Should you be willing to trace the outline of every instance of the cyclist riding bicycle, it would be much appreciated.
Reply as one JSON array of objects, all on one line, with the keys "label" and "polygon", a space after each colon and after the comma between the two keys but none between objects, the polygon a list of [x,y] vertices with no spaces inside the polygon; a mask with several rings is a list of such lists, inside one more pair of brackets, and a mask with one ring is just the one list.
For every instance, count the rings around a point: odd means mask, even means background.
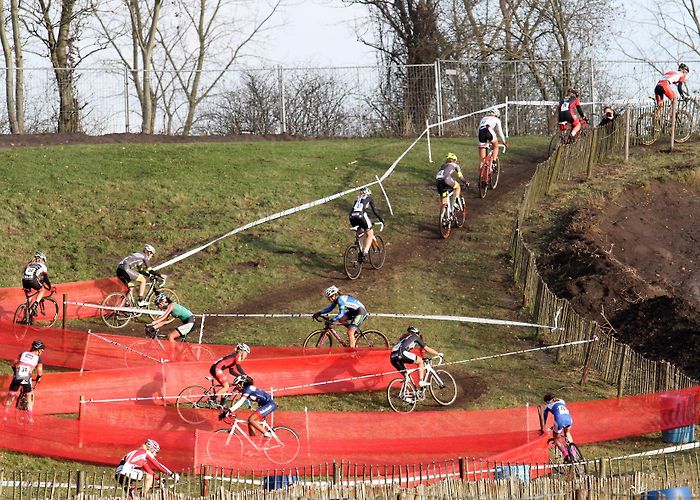
[{"label": "cyclist riding bicycle", "polygon": [[383,225],[384,220],[378,211],[371,196],[371,190],[366,187],[362,189],[357,197],[349,214],[349,219],[351,226],[358,226],[358,235],[361,231],[363,233],[360,239],[361,254],[358,258],[360,262],[364,261],[366,258],[374,238],[374,233],[371,221],[367,212],[369,207]]},{"label": "cyclist riding bicycle", "polygon": [[143,479],[143,485],[141,493],[144,497],[150,491],[153,486],[154,480],[159,478],[159,472],[169,475],[177,482],[180,479],[178,474],[169,470],[164,464],[157,460],[156,455],[160,450],[159,444],[154,439],[147,439],[138,449],[128,452],[121,460],[115,471],[115,478],[128,494],[133,497],[135,486],[135,482]]},{"label": "cyclist riding bicycle", "polygon": [[546,424],[548,416],[551,413],[554,419],[554,424],[552,428],[552,433],[555,440],[558,438],[559,433],[563,430],[567,444],[572,442],[571,429],[573,422],[572,418],[564,400],[559,399],[550,393],[546,393],[543,398],[543,399],[546,404],[543,414],[543,423]]},{"label": "cyclist riding bicycle", "polygon": [[[677,100],[678,97],[687,98],[689,94],[687,88],[686,81],[689,70],[688,66],[682,62],[679,66],[677,71],[667,71],[657,83],[654,92],[658,109],[662,104],[665,97],[673,101]],[[677,93],[671,86],[671,84],[675,84],[677,89]]]},{"label": "cyclist riding bicycle", "polygon": [[235,379],[234,384],[242,397],[228,410],[223,412],[219,415],[219,419],[223,420],[232,414],[248,400],[258,403],[258,409],[251,414],[248,418],[248,430],[250,436],[255,436],[255,430],[257,430],[262,434],[263,438],[269,438],[270,434],[266,432],[261,422],[277,408],[277,405],[269,394],[253,385],[253,379],[248,375],[240,375]]},{"label": "cyclist riding bicycle", "polygon": [[38,292],[32,297],[32,301],[30,305],[30,310],[35,307],[44,296],[45,288],[51,288],[51,283],[48,274],[48,269],[46,265],[47,258],[44,253],[37,251],[34,255],[32,260],[26,265],[22,278],[22,286],[24,291],[27,296],[31,293],[31,289]]},{"label": "cyclist riding bicycle", "polygon": [[435,177],[437,190],[441,197],[441,203],[443,207],[447,206],[447,194],[454,191],[455,195],[455,200],[459,200],[461,189],[459,182],[455,182],[454,174],[456,175],[458,180],[464,182],[464,180],[460,166],[457,163],[457,156],[453,153],[448,153],[445,159],[445,163],[439,169]]},{"label": "cyclist riding bicycle", "polygon": [[566,92],[566,96],[559,101],[559,111],[558,118],[559,124],[571,123],[572,129],[570,135],[573,140],[581,128],[581,121],[587,121],[587,117],[584,115],[579,98],[579,93],[574,87],[569,87]]},{"label": "cyclist riding bicycle", "polygon": [[131,254],[124,258],[119,264],[116,271],[116,275],[123,284],[129,288],[133,287],[132,282],[139,283],[138,300],[138,305],[142,307],[148,305],[148,301],[144,300],[144,296],[147,283],[146,276],[152,273],[157,274],[152,271],[151,266],[151,260],[155,254],[155,249],[151,244],[146,244],[142,253],[138,252]]},{"label": "cyclist riding bicycle", "polygon": [[241,362],[245,360],[251,351],[250,347],[244,343],[239,343],[236,347],[235,351],[230,354],[220,358],[212,364],[209,370],[210,374],[221,386],[215,393],[212,399],[216,402],[217,398],[221,397],[220,404],[224,404],[226,396],[230,391],[230,376],[237,377],[241,375],[247,375],[246,371],[242,368]]},{"label": "cyclist riding bicycle", "polygon": [[13,373],[6,399],[3,418],[7,419],[8,412],[20,390],[27,395],[27,410],[29,418],[29,422],[33,422],[33,414],[34,396],[32,384],[32,373],[36,368],[37,376],[34,382],[34,386],[39,382],[43,374],[43,362],[41,356],[45,349],[44,343],[40,340],[34,340],[29,351],[22,352],[12,365]]},{"label": "cyclist riding bicycle", "polygon": [[439,356],[443,356],[443,354],[426,345],[426,344],[419,329],[413,326],[409,326],[404,334],[400,337],[398,342],[392,348],[390,355],[390,363],[403,375],[405,375],[406,369],[405,363],[416,364],[418,368],[419,376],[419,389],[429,386],[431,384],[424,380],[425,372],[425,364],[423,358],[412,352],[414,348],[419,348],[433,355]]},{"label": "cyclist riding bicycle", "polygon": [[180,320],[182,324],[171,331],[168,335],[168,340],[172,342],[181,337],[185,336],[193,329],[196,319],[193,313],[183,306],[175,302],[164,293],[160,291],[155,298],[155,305],[164,313],[158,318],[145,326],[147,330],[153,329],[157,329],[166,324],[171,316]]},{"label": "cyclist riding bicycle", "polygon": [[313,315],[313,319],[317,319],[321,315],[331,312],[337,306],[338,312],[331,320],[332,324],[343,324],[347,329],[349,344],[350,348],[355,348],[356,344],[355,333],[367,317],[368,313],[364,305],[356,298],[350,295],[341,295],[337,287],[333,285],[324,290],[324,294],[331,303],[330,305]]},{"label": "cyclist riding bicycle", "polygon": [[500,112],[496,107],[489,110],[487,115],[481,119],[478,128],[478,143],[480,159],[483,162],[486,156],[486,148],[490,142],[493,146],[493,163],[498,161],[499,148],[498,139],[499,137],[507,149],[507,142],[503,133],[500,117]]}]

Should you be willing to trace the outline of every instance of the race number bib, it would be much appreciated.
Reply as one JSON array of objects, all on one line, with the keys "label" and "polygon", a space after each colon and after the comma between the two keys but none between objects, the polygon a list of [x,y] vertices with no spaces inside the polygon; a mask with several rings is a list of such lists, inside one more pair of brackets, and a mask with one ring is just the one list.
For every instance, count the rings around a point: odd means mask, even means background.
[{"label": "race number bib", "polygon": [[444,169],[440,169],[442,170],[439,170],[436,176],[436,179],[444,179],[444,175],[445,175]]},{"label": "race number bib", "polygon": [[564,101],[561,105],[560,110],[563,111],[568,111],[570,106],[570,105],[569,101]]},{"label": "race number bib", "polygon": [[362,212],[363,210],[363,203],[361,199],[357,199],[353,207],[353,212]]}]

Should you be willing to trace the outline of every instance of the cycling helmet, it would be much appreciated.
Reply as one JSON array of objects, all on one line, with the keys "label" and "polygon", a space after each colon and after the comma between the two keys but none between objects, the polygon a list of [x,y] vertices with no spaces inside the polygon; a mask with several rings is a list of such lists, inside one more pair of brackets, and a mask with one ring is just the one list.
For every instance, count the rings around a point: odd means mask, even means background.
[{"label": "cycling helmet", "polygon": [[567,94],[570,93],[576,96],[577,98],[579,95],[579,94],[578,90],[572,87],[568,87],[570,88],[567,88]]},{"label": "cycling helmet", "polygon": [[250,354],[251,350],[249,346],[247,344],[243,343],[239,343],[236,347],[237,350],[247,352],[245,353]]},{"label": "cycling helmet", "polygon": [[449,152],[451,153],[448,153],[445,159],[445,161],[457,161],[457,156],[453,153]]},{"label": "cycling helmet", "polygon": [[38,340],[34,340],[31,347],[32,350],[43,350],[45,349],[45,345],[43,342],[43,341],[36,339]]},{"label": "cycling helmet", "polygon": [[166,294],[162,292],[160,292],[156,295],[155,299],[155,303],[158,304],[163,302],[167,302],[168,298]]},{"label": "cycling helmet", "polygon": [[371,194],[371,190],[369,188],[365,187],[360,191],[361,195],[366,196],[370,195]]},{"label": "cycling helmet", "polygon": [[339,290],[334,284],[326,289],[324,293],[327,298],[331,298],[334,294],[335,295],[339,294]]},{"label": "cycling helmet", "polygon": [[420,335],[420,331],[417,327],[413,326],[409,326],[406,331],[410,334],[416,334]]},{"label": "cycling helmet", "polygon": [[689,70],[688,66],[684,63],[680,63],[678,68],[679,72],[680,70],[684,71],[689,72]]},{"label": "cycling helmet", "polygon": [[144,247],[144,251],[153,254],[154,256],[156,252],[154,247],[151,245],[150,244],[146,244]]},{"label": "cycling helmet", "polygon": [[500,118],[501,114],[498,108],[493,107],[495,108],[491,108],[488,112],[489,115],[498,118]]},{"label": "cycling helmet", "polygon": [[144,444],[146,447],[150,448],[153,452],[157,453],[160,449],[160,445],[155,440],[151,439],[147,439]]},{"label": "cycling helmet", "polygon": [[550,393],[546,393],[545,395],[544,393],[543,401],[546,403],[548,403],[554,399],[554,395]]},{"label": "cycling helmet", "polygon": [[47,261],[47,257],[46,256],[43,252],[38,251],[34,254],[34,258],[43,260],[45,262]]},{"label": "cycling helmet", "polygon": [[253,379],[249,376],[244,374],[240,374],[234,381],[234,385],[243,385],[245,386],[252,385],[253,381]]}]

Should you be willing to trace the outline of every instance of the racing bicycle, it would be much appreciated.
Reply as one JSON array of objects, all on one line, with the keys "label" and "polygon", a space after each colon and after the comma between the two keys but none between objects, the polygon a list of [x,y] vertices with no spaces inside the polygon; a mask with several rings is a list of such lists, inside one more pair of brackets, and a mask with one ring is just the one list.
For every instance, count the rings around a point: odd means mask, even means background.
[{"label": "racing bicycle", "polygon": [[550,459],[553,471],[562,474],[568,473],[577,476],[583,476],[585,473],[585,460],[578,446],[573,442],[567,442],[565,437],[561,431],[556,437],[549,438],[547,442]]},{"label": "racing bicycle", "polygon": [[[349,279],[353,280],[359,278],[364,260],[361,248],[360,241],[366,231],[358,226],[350,228],[355,232],[355,242],[348,246],[344,254],[344,270]],[[380,269],[383,265],[386,257],[385,250],[385,245],[383,239],[375,231],[373,240],[368,253],[368,257],[369,263],[373,269]],[[380,232],[384,230],[384,223],[378,222],[381,227]]]},{"label": "racing bicycle", "polygon": [[38,385],[39,381],[35,379],[29,382],[31,385],[33,382],[32,392],[26,391],[23,385],[20,388],[19,394],[15,403],[16,412],[15,413],[17,423],[22,424],[26,422],[33,423],[33,418],[28,414],[29,406],[29,398]]},{"label": "racing bicycle", "polygon": [[209,382],[210,386],[206,389],[200,385],[195,385],[189,386],[181,391],[176,400],[176,405],[178,413],[184,421],[193,424],[200,424],[207,420],[206,412],[197,411],[202,409],[223,410],[229,407],[241,394],[232,392],[226,395],[222,404],[217,401],[216,392],[223,387],[213,377],[207,376],[205,377]]},{"label": "racing bicycle", "polygon": [[[106,325],[113,328],[121,328],[127,325],[132,318],[137,318],[142,316],[134,290],[135,286],[129,285],[127,292],[114,292],[107,295],[101,304],[107,309],[100,309],[101,316]],[[180,303],[179,298],[173,289],[164,287],[168,276],[150,272],[143,272],[148,278],[146,291],[143,299],[149,302],[147,308],[154,311],[153,313],[148,313],[152,321],[162,315],[155,302],[155,297],[161,292],[166,294],[174,302]],[[118,310],[114,308],[129,308],[129,310]],[[175,318],[171,318],[169,322]]]},{"label": "racing bicycle", "polygon": [[[484,159],[480,161],[479,168],[479,193],[481,198],[485,197],[486,193],[489,188],[493,190],[497,187],[500,175],[501,166],[499,160],[493,161],[493,145],[489,141],[486,148],[486,154]],[[503,148],[503,152],[505,153],[506,147],[504,144],[498,146]]]},{"label": "racing bicycle", "polygon": [[145,360],[161,363],[170,361],[185,362],[208,362],[214,360],[214,355],[210,349],[201,344],[187,343],[188,333],[180,337],[176,344],[177,350],[175,361],[170,359],[171,346],[166,334],[161,332],[157,329],[150,327],[146,327],[146,339],[141,339],[134,342],[128,346],[125,355],[125,363],[127,367],[142,366]]},{"label": "racing bicycle", "polygon": [[571,123],[567,122],[558,122],[558,131],[553,135],[549,145],[548,156],[551,157],[558,148],[563,145],[573,144],[579,141],[583,137],[587,136],[589,132],[587,119],[580,119],[581,126],[577,135],[572,137],[571,134],[573,128]]},{"label": "racing bicycle", "polygon": [[[457,227],[462,227],[466,220],[467,209],[464,197],[460,194],[459,198],[455,202],[454,197],[454,192],[452,190],[446,193],[446,201],[444,206],[441,201],[440,217],[439,222],[440,228],[440,232],[443,238],[448,238],[451,233],[453,225]],[[468,184],[464,182],[464,187],[467,188]]]},{"label": "racing bicycle", "polygon": [[262,453],[272,462],[276,464],[287,464],[296,458],[300,449],[300,441],[298,435],[293,429],[283,426],[272,427],[264,420],[260,420],[265,432],[270,434],[270,438],[263,438],[262,442],[256,442],[258,437],[250,437],[247,431],[247,420],[239,419],[228,410],[221,418],[224,423],[229,424],[230,428],[219,429],[212,434],[207,443],[207,453],[213,464],[237,464],[244,456],[251,456],[257,453]]},{"label": "racing bicycle", "polygon": [[[641,114],[636,123],[636,133],[639,140],[643,145],[650,145],[657,141],[662,133],[670,135],[671,127],[671,111],[670,106],[664,106],[661,110],[657,109],[650,111]],[[686,109],[689,99],[678,99],[679,104],[676,110],[674,138],[674,141],[680,143],[686,142],[691,137],[693,120],[692,116]]]},{"label": "racing bicycle", "polygon": [[[306,338],[303,344],[304,354],[329,354],[335,342],[339,347],[349,347],[349,342],[342,337],[347,338],[347,335],[340,335],[333,326],[333,322],[329,316],[323,315],[319,315],[315,320],[326,323],[324,328],[313,331]],[[389,348],[389,341],[385,334],[377,330],[361,330],[358,328],[354,333],[357,347],[382,348]]]},{"label": "racing bicycle", "polygon": [[58,317],[59,306],[55,299],[52,297],[56,291],[55,287],[51,288],[42,285],[46,290],[50,290],[49,294],[30,306],[31,298],[37,295],[38,291],[31,292],[27,289],[24,289],[25,297],[25,302],[19,305],[14,314],[13,323],[23,325],[30,325],[47,328],[54,325]]},{"label": "racing bicycle", "polygon": [[387,388],[387,399],[392,409],[397,412],[406,413],[413,411],[418,401],[424,401],[426,397],[425,390],[429,390],[432,397],[440,406],[450,406],[457,398],[457,385],[451,374],[443,369],[433,368],[442,364],[443,360],[442,356],[436,356],[432,358],[424,358],[425,373],[423,380],[429,381],[430,385],[424,388],[414,381],[413,373],[417,372],[418,368],[406,370],[403,377],[396,378],[390,382]]}]

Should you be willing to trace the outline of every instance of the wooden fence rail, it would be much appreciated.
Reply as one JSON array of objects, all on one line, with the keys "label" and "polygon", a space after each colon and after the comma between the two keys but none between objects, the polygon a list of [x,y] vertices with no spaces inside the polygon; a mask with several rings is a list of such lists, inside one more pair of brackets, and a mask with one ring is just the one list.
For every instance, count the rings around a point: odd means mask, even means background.
[{"label": "wooden fence rail", "polygon": [[531,180],[526,187],[518,212],[511,241],[511,254],[514,265],[514,279],[523,291],[523,307],[541,324],[558,325],[560,330],[541,329],[539,333],[543,341],[551,343],[564,343],[598,337],[591,350],[585,344],[561,348],[557,356],[565,356],[572,361],[583,364],[587,360],[590,367],[600,373],[605,381],[618,387],[618,396],[625,394],[642,394],[696,386],[697,381],[687,376],[678,368],[664,361],[650,361],[601,329],[597,323],[587,319],[575,312],[569,302],[555,296],[538,272],[535,254],[529,249],[520,230],[534,208],[538,206],[541,200],[572,178],[591,177],[593,165],[606,159],[610,155],[624,152],[626,136],[625,119],[634,123],[641,112],[649,110],[632,109],[608,126],[594,129],[588,136],[571,145],[558,148],[552,156],[538,165]]}]

